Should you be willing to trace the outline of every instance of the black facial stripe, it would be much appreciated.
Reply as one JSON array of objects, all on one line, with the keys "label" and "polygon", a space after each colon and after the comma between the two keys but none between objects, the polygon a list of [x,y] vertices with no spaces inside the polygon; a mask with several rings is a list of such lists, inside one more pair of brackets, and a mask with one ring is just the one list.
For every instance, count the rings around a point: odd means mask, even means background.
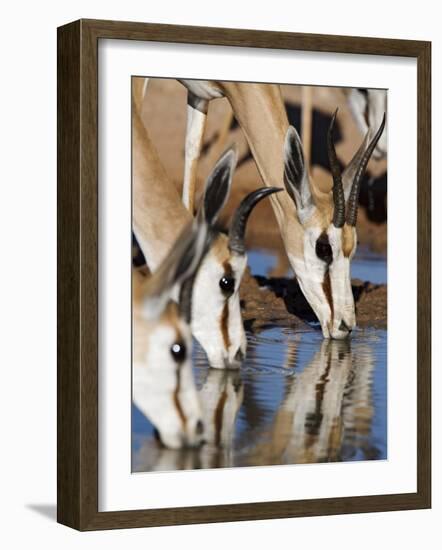
[{"label": "black facial stripe", "polygon": [[176,373],[177,381],[175,390],[173,395],[173,399],[175,407],[182,424],[183,428],[185,428],[187,423],[187,419],[184,413],[181,402],[179,397],[181,386],[181,370],[177,367]]},{"label": "black facial stripe", "polygon": [[328,268],[327,268],[322,285],[323,290],[330,308],[331,316],[332,321],[333,321],[334,315],[334,305],[332,291],[330,275]]},{"label": "black facial stripe", "polygon": [[316,242],[315,250],[317,257],[323,261],[328,265],[332,264],[333,258],[333,254],[332,250],[327,233],[323,232],[318,238]]}]

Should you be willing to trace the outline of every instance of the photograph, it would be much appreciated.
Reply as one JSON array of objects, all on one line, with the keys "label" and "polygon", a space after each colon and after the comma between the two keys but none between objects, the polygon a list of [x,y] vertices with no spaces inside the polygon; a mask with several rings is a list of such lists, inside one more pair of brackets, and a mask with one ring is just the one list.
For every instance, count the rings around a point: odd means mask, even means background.
[{"label": "photograph", "polygon": [[80,531],[427,509],[431,504],[431,41],[377,36],[329,34],[81,18],[58,28],[57,145],[58,278],[57,317],[61,329],[57,334],[57,520]]},{"label": "photograph", "polygon": [[144,472],[388,460],[387,343],[387,237],[388,89],[296,85],[292,84],[161,78],[149,75],[133,75],[131,81],[131,124],[132,207],[132,366],[131,457],[132,472]]},{"label": "photograph", "polygon": [[433,549],[441,531],[442,402],[436,391],[442,385],[439,290],[442,265],[437,237],[442,229],[436,206],[442,203],[441,116],[442,72],[442,36],[436,3],[425,0],[412,10],[375,0],[361,13],[350,0],[286,3],[185,1],[139,2],[55,2],[27,0],[3,4],[2,125],[2,270],[2,442],[3,548],[74,550],[134,548],[216,550],[245,546],[266,550],[278,541],[329,550]]}]

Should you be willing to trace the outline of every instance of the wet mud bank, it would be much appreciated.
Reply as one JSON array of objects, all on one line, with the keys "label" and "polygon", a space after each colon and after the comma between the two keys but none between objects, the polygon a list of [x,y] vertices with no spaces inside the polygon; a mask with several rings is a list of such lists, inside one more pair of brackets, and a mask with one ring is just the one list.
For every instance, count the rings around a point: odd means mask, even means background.
[{"label": "wet mud bank", "polygon": [[[303,295],[295,278],[253,276],[248,268],[242,280],[240,292],[243,319],[247,329],[254,331],[273,325],[300,328],[317,322],[316,317]],[[352,279],[352,287],[356,305],[357,325],[362,328],[387,328],[387,285],[381,284],[375,284],[357,279]]]}]

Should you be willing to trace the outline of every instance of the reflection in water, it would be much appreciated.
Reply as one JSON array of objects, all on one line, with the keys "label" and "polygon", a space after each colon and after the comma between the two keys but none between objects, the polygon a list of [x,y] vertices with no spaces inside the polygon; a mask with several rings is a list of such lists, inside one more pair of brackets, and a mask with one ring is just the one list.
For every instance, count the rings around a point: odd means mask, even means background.
[{"label": "reflection in water", "polygon": [[152,431],[146,421],[142,421],[134,408],[133,423],[132,465],[134,471],[169,470],[358,460],[385,459],[387,451],[386,440],[386,332],[382,330],[357,331],[350,341],[327,341],[317,332],[309,330],[297,334],[280,327],[274,327],[249,336],[247,359],[240,372],[220,371],[208,369],[203,351],[195,345],[194,368],[204,412],[207,443],[199,450],[175,451],[161,448],[153,436]]}]

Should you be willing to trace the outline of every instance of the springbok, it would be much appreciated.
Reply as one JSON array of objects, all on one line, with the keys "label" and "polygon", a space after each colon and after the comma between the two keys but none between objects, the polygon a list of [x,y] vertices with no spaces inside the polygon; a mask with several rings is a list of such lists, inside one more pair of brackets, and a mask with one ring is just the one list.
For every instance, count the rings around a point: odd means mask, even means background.
[{"label": "springbok", "polygon": [[[361,133],[365,134],[369,128],[378,127],[382,121],[383,115],[387,109],[387,91],[378,89],[351,88],[344,90],[347,96],[347,100],[355,121]],[[373,158],[380,160],[387,156],[387,131],[385,131],[380,138],[373,152]]]},{"label": "springbok", "polygon": [[[213,234],[212,244],[196,276],[190,319],[193,334],[206,352],[211,367],[218,368],[239,368],[246,351],[246,340],[240,308],[239,287],[247,262],[245,242],[245,233],[247,221],[255,205],[266,196],[281,190],[277,188],[261,188],[247,195],[234,213],[228,237],[215,228],[218,216],[228,197],[236,161],[236,152],[230,148],[221,158],[215,166],[207,181],[200,215],[209,225]],[[180,231],[193,217],[184,207],[178,192],[168,178],[140,116],[140,108],[144,91],[143,82],[134,82],[133,97],[133,229],[149,268],[154,271],[166,254]]]},{"label": "springbok", "polygon": [[[201,444],[204,428],[201,408],[192,372],[191,355],[191,332],[188,321],[193,282],[195,274],[207,248],[210,237],[207,224],[195,222],[187,226],[156,271],[148,278],[133,269],[133,401],[138,408],[152,423],[156,429],[163,444],[170,448],[180,448],[184,446],[195,446]],[[171,299],[177,286],[180,290],[178,304]]]},{"label": "springbok", "polygon": [[186,144],[185,177],[183,195],[186,206],[192,211],[192,199],[195,188],[196,164],[200,155],[208,102],[219,97],[226,97],[229,101],[235,116],[245,135],[263,181],[267,186],[279,186],[283,181],[287,192],[270,197],[288,258],[304,295],[318,318],[324,337],[339,339],[347,337],[355,327],[355,308],[351,285],[350,263],[356,249],[356,224],[360,184],[368,162],[382,134],[385,124],[385,112],[379,129],[369,143],[370,128],[367,132],[362,144],[341,175],[332,137],[335,113],[328,134],[328,152],[333,181],[332,190],[324,192],[310,179],[300,138],[295,129],[289,125],[279,85],[211,81],[179,80],[188,90],[188,120]]},{"label": "springbok", "polygon": [[[252,95],[261,94],[264,102],[273,103],[279,99],[275,90],[270,93],[262,85],[253,83],[239,84],[235,87],[233,83],[223,82],[188,80],[179,80],[188,90],[187,120],[183,195],[183,202],[189,210],[193,211],[198,160],[201,155],[209,101],[223,97],[229,98],[240,91],[243,86],[251,87]],[[340,100],[339,93],[343,94],[354,120],[362,135],[366,134],[369,128],[378,128],[387,109],[387,90],[356,88],[342,88],[340,92],[336,89],[328,89],[332,97],[337,95],[336,101]],[[305,157],[309,166],[311,142],[312,104],[312,86],[302,86],[302,137],[304,145]],[[223,123],[215,148],[224,150],[229,128],[235,113],[229,110]],[[387,157],[387,133],[383,132],[373,152],[373,158],[379,160]],[[147,85],[147,78],[144,85],[144,93]],[[255,139],[252,132],[249,139]],[[237,107],[242,107],[240,102]]]},{"label": "springbok", "polygon": [[[306,162],[310,167],[312,130],[312,122],[315,92],[319,92],[323,99],[331,105],[341,103],[343,97],[354,122],[363,137],[370,128],[377,128],[381,124],[383,116],[387,109],[387,91],[380,89],[352,88],[337,88],[302,86],[301,103],[301,134]],[[373,158],[378,161],[387,157],[387,129],[386,127],[373,152]]]}]

